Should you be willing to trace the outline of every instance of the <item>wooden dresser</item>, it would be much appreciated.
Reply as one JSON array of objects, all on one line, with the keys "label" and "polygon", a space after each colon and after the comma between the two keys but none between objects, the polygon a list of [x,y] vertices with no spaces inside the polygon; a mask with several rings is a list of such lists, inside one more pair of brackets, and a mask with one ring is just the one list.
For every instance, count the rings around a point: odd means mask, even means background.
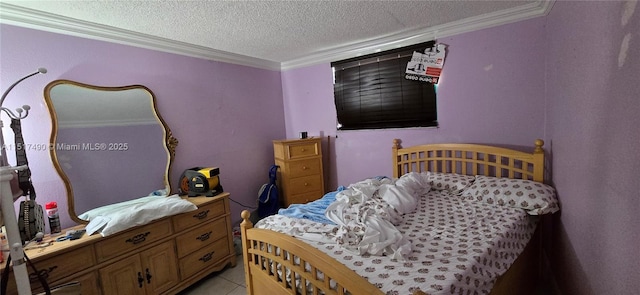
[{"label": "wooden dresser", "polygon": [[279,166],[278,183],[281,192],[280,199],[283,207],[287,207],[291,204],[301,203],[305,203],[319,199],[324,195],[324,180],[322,154],[321,138],[309,138],[305,139],[283,140],[273,140],[275,164]]},{"label": "wooden dresser", "polygon": [[[198,206],[198,210],[164,218],[106,237],[96,234],[72,241],[53,242],[49,247],[30,249],[25,251],[52,287],[71,281],[80,281],[82,286],[82,294],[175,294],[211,273],[223,269],[226,265],[236,266],[236,257],[232,237],[228,192],[212,197],[197,197],[185,198]],[[33,271],[28,269],[33,292],[41,292],[40,284]],[[8,285],[8,294],[17,294],[14,277],[12,273]],[[54,240],[55,237],[46,236],[44,242]]]}]

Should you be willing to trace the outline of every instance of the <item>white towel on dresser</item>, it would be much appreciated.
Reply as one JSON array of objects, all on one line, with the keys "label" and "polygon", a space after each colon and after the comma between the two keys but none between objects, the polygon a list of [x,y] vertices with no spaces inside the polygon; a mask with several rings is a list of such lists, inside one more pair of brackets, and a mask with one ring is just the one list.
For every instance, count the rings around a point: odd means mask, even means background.
[{"label": "white towel on dresser", "polygon": [[172,195],[167,197],[157,197],[150,199],[146,202],[140,202],[126,207],[116,206],[117,209],[109,212],[103,212],[92,219],[87,226],[87,229],[91,229],[91,232],[100,232],[101,236],[106,236],[137,226],[146,224],[154,220],[177,214],[196,210],[197,206],[190,202],[181,198],[177,195]]}]

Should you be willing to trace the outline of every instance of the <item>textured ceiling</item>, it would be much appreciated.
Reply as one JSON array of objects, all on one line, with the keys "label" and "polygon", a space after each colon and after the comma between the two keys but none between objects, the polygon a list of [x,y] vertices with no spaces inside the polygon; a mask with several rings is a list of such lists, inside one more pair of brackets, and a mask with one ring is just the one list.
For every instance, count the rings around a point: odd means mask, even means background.
[{"label": "textured ceiling", "polygon": [[395,35],[404,38],[422,30],[507,11],[515,11],[519,7],[535,5],[545,1],[536,0],[522,1],[307,1],[113,1],[106,0],[58,1],[3,1],[12,5],[97,24],[202,47],[278,63],[282,63],[329,51],[348,48],[362,44],[375,44],[376,40],[392,41]]}]

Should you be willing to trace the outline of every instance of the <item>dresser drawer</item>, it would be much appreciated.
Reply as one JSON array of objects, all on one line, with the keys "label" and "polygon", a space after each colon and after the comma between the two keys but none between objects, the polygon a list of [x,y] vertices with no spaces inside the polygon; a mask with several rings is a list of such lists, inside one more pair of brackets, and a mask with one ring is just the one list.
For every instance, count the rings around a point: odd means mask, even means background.
[{"label": "dresser drawer", "polygon": [[320,143],[318,142],[311,142],[305,143],[293,144],[286,146],[286,159],[295,159],[307,157],[320,155],[321,151],[320,147]]},{"label": "dresser drawer", "polygon": [[224,217],[213,222],[198,227],[176,237],[178,258],[181,258],[204,246],[208,245],[219,239],[228,235],[226,220]]},{"label": "dresser drawer", "polygon": [[77,278],[72,279],[69,281],[76,281],[80,283],[81,287],[81,294],[85,294],[100,295],[101,291],[99,287],[99,277],[96,271],[86,274]]},{"label": "dresser drawer", "polygon": [[292,178],[320,174],[321,172],[321,158],[314,158],[312,159],[300,160],[292,161],[288,163],[288,170]]},{"label": "dresser drawer", "polygon": [[308,176],[295,178],[290,179],[288,185],[288,190],[290,195],[294,195],[308,192],[313,191],[322,191],[323,182],[322,181],[321,175],[312,175]]},{"label": "dresser drawer", "polygon": [[219,217],[225,214],[225,206],[224,199],[222,198],[217,200],[210,204],[205,205],[199,208],[195,211],[184,213],[174,217],[173,218],[174,225],[176,232],[181,232],[192,228],[198,225]]},{"label": "dresser drawer", "polygon": [[[49,283],[63,279],[72,274],[93,266],[95,262],[93,251],[91,246],[86,246],[75,250],[72,253],[62,254],[43,260],[38,260],[33,262],[38,271],[47,281]],[[42,290],[41,284],[35,272],[28,266],[27,268],[30,284],[33,289],[37,291]],[[7,294],[17,294],[17,289],[13,272],[11,272],[7,286],[8,292]]]},{"label": "dresser drawer", "polygon": [[218,240],[211,244],[181,259],[180,260],[180,268],[183,281],[192,275],[210,266],[217,264],[222,259],[228,256],[230,252],[228,240],[225,238]]},{"label": "dresser drawer", "polygon": [[[102,294],[100,287],[99,280],[99,276],[97,272],[92,272],[85,274],[78,277],[67,277],[61,282],[52,283],[51,281],[48,281],[49,287],[60,286],[66,283],[76,282],[80,284],[80,294],[85,294],[98,295]],[[37,292],[45,292],[42,290],[38,289]],[[59,294],[52,291],[52,294]],[[32,288],[34,285],[32,282]]]},{"label": "dresser drawer", "polygon": [[96,250],[98,262],[102,262],[115,257],[121,256],[125,253],[133,251],[138,248],[149,244],[164,238],[172,234],[171,223],[170,219],[164,219],[121,234],[116,235],[96,244]]}]

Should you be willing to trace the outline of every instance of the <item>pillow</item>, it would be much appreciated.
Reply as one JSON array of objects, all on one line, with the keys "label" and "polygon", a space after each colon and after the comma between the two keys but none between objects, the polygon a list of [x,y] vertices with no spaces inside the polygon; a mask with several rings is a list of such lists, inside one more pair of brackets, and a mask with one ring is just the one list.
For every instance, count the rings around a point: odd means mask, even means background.
[{"label": "pillow", "polygon": [[453,173],[431,172],[426,172],[428,176],[427,180],[429,184],[433,190],[446,190],[453,194],[459,194],[466,188],[475,180],[474,176]]},{"label": "pillow", "polygon": [[554,188],[545,184],[529,180],[501,178],[477,175],[472,185],[467,189],[463,191],[462,196],[466,199],[480,201],[484,203],[515,207],[525,209],[529,215],[538,215],[557,212],[559,208]]},{"label": "pillow", "polygon": [[426,173],[410,172],[403,175],[395,181],[395,185],[403,188],[412,196],[416,197],[424,195],[428,193],[431,188],[428,182],[428,177]]}]

